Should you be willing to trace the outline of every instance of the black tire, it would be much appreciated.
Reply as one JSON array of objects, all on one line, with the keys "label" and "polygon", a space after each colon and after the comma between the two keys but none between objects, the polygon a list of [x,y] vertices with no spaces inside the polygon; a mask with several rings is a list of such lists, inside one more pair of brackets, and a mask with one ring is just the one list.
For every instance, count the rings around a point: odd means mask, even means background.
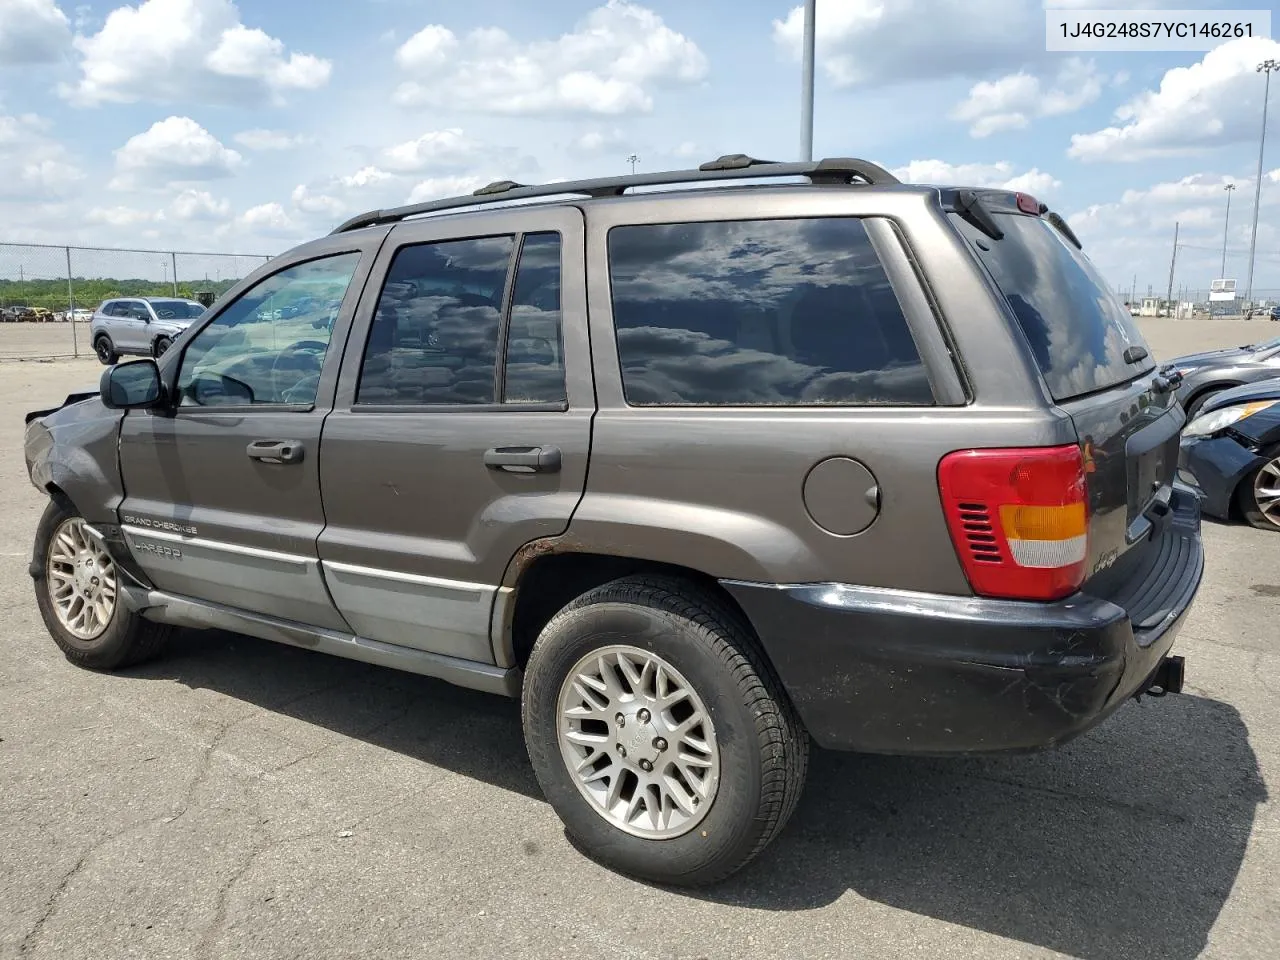
[{"label": "black tire", "polygon": [[115,350],[112,342],[109,336],[105,334],[99,334],[95,339],[93,343],[95,354],[101,363],[108,366],[115,364],[119,360],[119,355]]},{"label": "black tire", "polygon": [[[534,772],[547,799],[563,821],[571,840],[582,852],[606,866],[636,878],[678,886],[696,886],[718,882],[744,867],[779,833],[795,809],[806,777],[810,738],[749,627],[736,612],[710,594],[681,580],[635,575],[603,585],[574,600],[551,619],[536,641],[525,672],[522,706],[525,739]],[[683,675],[708,708],[720,757],[719,785],[703,818],[690,832],[670,839],[649,839],[631,834],[610,823],[581,795],[558,745],[559,696],[568,671],[592,650],[622,642],[660,656]]]},{"label": "black tire", "polygon": [[169,348],[172,344],[172,338],[165,336],[160,336],[154,341],[152,354],[154,358],[159,359]]},{"label": "black tire", "polygon": [[64,521],[78,516],[73,510],[56,500],[51,500],[40,520],[36,533],[33,555],[39,568],[33,579],[38,608],[50,635],[69,661],[84,668],[108,671],[134,665],[153,658],[159,654],[173,632],[172,627],[147,620],[125,609],[118,590],[113,614],[105,630],[93,640],[81,640],[68,631],[59,620],[48,587],[48,555],[55,534]]},{"label": "black tire", "polygon": [[1196,416],[1201,408],[1206,402],[1225,388],[1220,387],[1207,389],[1196,395],[1185,408],[1186,419],[1189,423]]},{"label": "black tire", "polygon": [[[1236,500],[1245,521],[1257,529],[1280,532],[1280,513],[1276,513],[1274,519],[1266,514],[1258,504],[1255,485],[1262,471],[1280,471],[1280,444],[1276,444],[1261,452],[1264,462],[1242,479],[1236,491]],[[1280,512],[1280,506],[1272,509]]]}]

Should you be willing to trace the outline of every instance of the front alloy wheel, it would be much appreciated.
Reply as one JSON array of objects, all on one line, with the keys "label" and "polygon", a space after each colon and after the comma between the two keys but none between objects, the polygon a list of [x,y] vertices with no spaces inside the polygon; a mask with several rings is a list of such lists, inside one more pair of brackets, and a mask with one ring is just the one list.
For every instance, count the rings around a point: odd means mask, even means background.
[{"label": "front alloy wheel", "polygon": [[47,556],[46,585],[53,608],[60,624],[78,641],[96,640],[109,626],[115,611],[117,587],[115,565],[102,547],[86,532],[82,518],[72,517],[63,521],[56,530]]}]

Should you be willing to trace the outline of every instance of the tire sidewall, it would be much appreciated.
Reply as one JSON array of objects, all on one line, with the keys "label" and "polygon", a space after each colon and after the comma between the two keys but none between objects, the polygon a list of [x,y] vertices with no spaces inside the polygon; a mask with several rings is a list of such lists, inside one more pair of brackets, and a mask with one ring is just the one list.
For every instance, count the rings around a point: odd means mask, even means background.
[{"label": "tire sidewall", "polygon": [[[100,334],[93,342],[95,354],[99,360],[104,365],[111,365],[114,359],[117,355],[110,337],[105,334]],[[106,359],[103,356],[102,344],[106,345]]]},{"label": "tire sidewall", "polygon": [[40,572],[33,579],[38,609],[49,632],[57,645],[70,660],[83,666],[98,669],[110,669],[122,662],[129,653],[129,635],[133,617],[124,610],[119,585],[120,574],[117,569],[117,599],[110,623],[98,637],[88,641],[77,638],[61,624],[48,589],[47,574],[49,551],[55,532],[63,522],[79,515],[55,501],[50,501],[38,525],[32,557]]},{"label": "tire sidewall", "polygon": [[[711,648],[699,627],[670,612],[630,603],[605,601],[560,613],[545,628],[526,674],[523,709],[526,743],[540,786],[570,833],[591,854],[632,875],[656,879],[672,879],[701,870],[721,859],[733,859],[756,844],[751,826],[759,811],[763,779],[760,746],[754,723],[730,669]],[[563,760],[558,742],[559,702],[562,682],[572,667],[594,649],[621,643],[659,655],[682,674],[707,706],[721,759],[717,792],[705,817],[690,831],[673,839],[651,840],[630,835],[607,822],[581,794]]]},{"label": "tire sidewall", "polygon": [[1257,505],[1255,486],[1258,474],[1270,463],[1280,457],[1280,443],[1263,451],[1264,462],[1246,475],[1239,487],[1239,505],[1246,520],[1253,527],[1266,531],[1280,532],[1280,526],[1268,518]]},{"label": "tire sidewall", "polygon": [[172,338],[167,336],[161,336],[157,338],[153,347],[153,356],[156,360],[163,356],[172,345]]}]

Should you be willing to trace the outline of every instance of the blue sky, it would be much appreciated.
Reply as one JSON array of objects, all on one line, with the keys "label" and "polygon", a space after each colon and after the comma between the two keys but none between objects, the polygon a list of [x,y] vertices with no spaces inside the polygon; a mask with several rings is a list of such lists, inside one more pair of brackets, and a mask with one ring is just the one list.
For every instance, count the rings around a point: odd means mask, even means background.
[{"label": "blue sky", "polygon": [[[643,169],[686,167],[729,151],[790,160],[799,152],[799,8],[794,2],[569,0],[440,2],[436,0],[147,0],[139,3],[0,0],[0,240],[272,253],[327,230],[359,210],[464,191],[496,178],[530,181],[625,172],[632,152]],[[1230,41],[1207,53],[1046,53],[1043,4],[1022,0],[819,0],[815,155],[866,156],[918,181],[1017,185],[1064,213],[1114,284],[1165,287],[1175,220],[1183,231],[1176,285],[1203,289],[1219,272],[1227,182],[1234,182],[1227,274],[1244,279],[1262,104],[1261,58],[1280,57],[1280,44],[1264,39]],[[1272,142],[1263,180],[1256,287],[1280,287],[1280,80],[1271,99]],[[1171,8],[1188,4],[1090,1],[1054,6]],[[1199,0],[1194,8],[1242,6]]]}]

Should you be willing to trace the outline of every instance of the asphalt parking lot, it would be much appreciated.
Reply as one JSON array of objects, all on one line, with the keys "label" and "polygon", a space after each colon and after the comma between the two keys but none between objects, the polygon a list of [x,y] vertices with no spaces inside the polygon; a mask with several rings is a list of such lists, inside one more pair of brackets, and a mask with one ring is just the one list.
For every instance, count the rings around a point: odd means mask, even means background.
[{"label": "asphalt parking lot", "polygon": [[[575,853],[538,791],[522,748],[517,705],[432,681],[229,634],[186,632],[158,663],[110,676],[80,671],[64,661],[39,621],[26,568],[42,498],[28,483],[21,454],[22,414],[97,381],[101,366],[81,360],[0,366],[0,958],[234,957],[243,958],[603,957],[607,958],[888,957],[1276,958],[1280,953],[1280,816],[1273,796],[1280,788],[1280,535],[1206,522],[1207,572],[1197,602],[1175,649],[1188,657],[1185,694],[1127,705],[1102,727],[1058,751],[1008,759],[931,761],[816,753],[801,807],[782,836],[752,867],[719,888],[689,894],[653,888],[612,875]],[[1280,335],[1280,324],[1153,322],[1145,326],[1158,357]]]}]

